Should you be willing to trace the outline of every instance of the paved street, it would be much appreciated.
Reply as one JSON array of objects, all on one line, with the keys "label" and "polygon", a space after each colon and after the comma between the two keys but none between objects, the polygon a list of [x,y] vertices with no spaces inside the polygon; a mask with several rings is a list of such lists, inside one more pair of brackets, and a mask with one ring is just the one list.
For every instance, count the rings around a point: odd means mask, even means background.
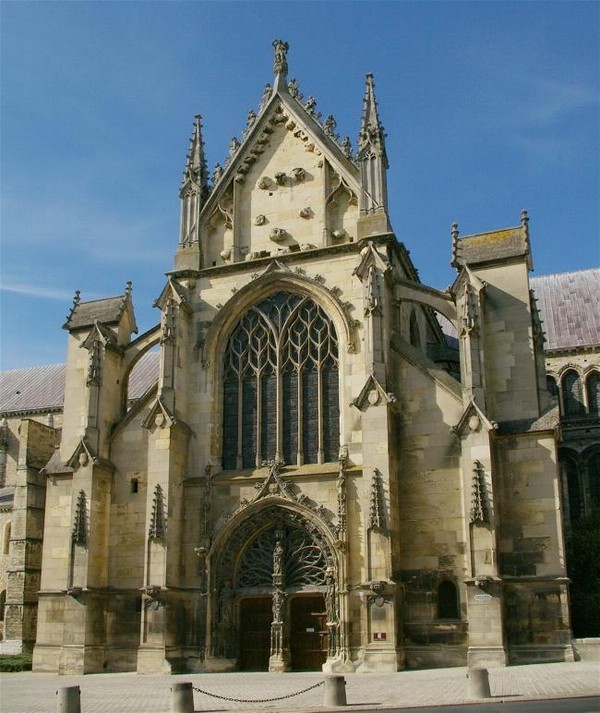
[{"label": "paved street", "polygon": [[[81,691],[81,713],[168,713],[171,706],[171,684],[191,680],[193,686],[226,698],[251,699],[253,703],[225,700],[194,692],[194,711],[313,711],[326,710],[323,705],[323,686],[283,700],[266,702],[258,701],[295,693],[324,679],[317,673],[270,674],[266,673],[190,674],[178,676],[144,676],[133,673],[121,674],[96,674],[84,676],[63,676],[26,672],[0,674],[0,710],[4,713],[54,713],[57,709],[57,688],[78,685]],[[390,674],[345,674],[347,701],[350,710],[381,708],[403,708],[470,703],[465,667],[422,671],[407,671]],[[600,695],[600,663],[576,662],[512,667],[493,669],[489,672],[491,693],[494,702]]]}]

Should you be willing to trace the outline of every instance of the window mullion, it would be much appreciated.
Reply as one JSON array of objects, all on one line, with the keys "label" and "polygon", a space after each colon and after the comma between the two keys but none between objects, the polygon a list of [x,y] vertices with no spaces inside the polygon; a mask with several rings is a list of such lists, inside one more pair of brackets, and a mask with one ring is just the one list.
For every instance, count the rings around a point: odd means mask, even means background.
[{"label": "window mullion", "polygon": [[275,458],[277,462],[281,462],[283,451],[283,399],[282,370],[281,365],[283,361],[281,351],[281,345],[283,342],[281,335],[275,336],[276,362],[275,374],[276,376],[276,416],[275,420],[276,430],[276,451]]},{"label": "window mullion", "polygon": [[242,369],[238,373],[237,416],[237,438],[236,461],[237,470],[243,468],[243,387]]},{"label": "window mullion", "polygon": [[304,407],[302,395],[302,372],[300,364],[300,359],[298,359],[296,387],[297,385],[297,408],[298,412],[297,425],[297,465],[301,465],[304,463],[303,446],[303,415]]},{"label": "window mullion", "polygon": [[256,374],[256,419],[257,423],[256,428],[256,457],[255,464],[257,468],[260,467],[263,461],[262,446],[262,385],[261,381],[262,373],[262,369],[257,369]]},{"label": "window mullion", "polygon": [[317,420],[318,438],[318,463],[324,463],[324,440],[323,433],[324,429],[323,418],[323,405],[322,382],[322,364],[320,359],[317,368],[317,412],[318,416]]}]

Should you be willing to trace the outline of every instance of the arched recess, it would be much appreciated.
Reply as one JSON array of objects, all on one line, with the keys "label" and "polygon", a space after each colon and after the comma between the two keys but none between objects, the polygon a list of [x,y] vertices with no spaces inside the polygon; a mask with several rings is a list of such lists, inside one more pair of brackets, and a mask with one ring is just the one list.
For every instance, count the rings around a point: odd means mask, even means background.
[{"label": "arched recess", "polygon": [[212,658],[238,660],[243,653],[240,649],[240,603],[243,599],[260,596],[269,597],[272,607],[270,638],[270,658],[285,654],[290,648],[289,600],[295,596],[321,594],[324,600],[328,638],[327,657],[337,657],[340,647],[340,563],[333,536],[326,525],[314,513],[300,505],[278,497],[268,496],[266,500],[248,507],[228,522],[216,539],[208,563],[211,598],[209,602],[209,639],[207,648]]},{"label": "arched recess", "polygon": [[600,508],[600,448],[594,447],[585,452],[583,457],[585,458],[588,486],[589,500],[590,506],[589,510],[596,508]]},{"label": "arched recess", "polygon": [[265,273],[238,290],[217,314],[207,333],[202,353],[202,363],[206,365],[219,363],[222,348],[232,328],[250,305],[280,290],[300,293],[310,297],[325,310],[333,322],[341,344],[346,346],[346,351],[354,352],[355,346],[354,331],[349,318],[342,308],[340,303],[329,290],[314,280],[290,271],[282,265],[272,269],[268,268]]},{"label": "arched recess", "polygon": [[565,417],[575,418],[580,417],[584,414],[583,395],[582,383],[579,373],[574,369],[567,369],[561,376],[561,386],[563,413]]},{"label": "arched recess", "polygon": [[332,462],[338,460],[340,441],[339,418],[340,406],[339,349],[337,335],[331,319],[313,299],[296,291],[278,291],[257,303],[251,304],[233,329],[222,353],[223,371],[223,468],[227,470],[260,467],[265,460],[296,464]]},{"label": "arched recess", "polygon": [[594,369],[586,375],[586,390],[588,409],[589,414],[596,417],[600,416],[600,371]]},{"label": "arched recess", "polygon": [[417,315],[414,308],[411,312],[409,324],[409,333],[410,341],[411,345],[418,349],[418,350],[423,351],[422,340]]},{"label": "arched recess", "polygon": [[[221,365],[224,351],[232,332],[249,309],[279,292],[285,292],[309,298],[327,316],[334,328],[337,340],[337,374],[338,400],[343,391],[343,376],[346,372],[346,353],[355,351],[354,328],[348,316],[336,296],[316,281],[293,272],[275,261],[262,275],[236,292],[216,316],[207,333],[203,349],[202,363],[206,367],[210,364]],[[223,373],[215,368],[212,383],[212,401],[215,405],[214,422],[223,424],[224,404]],[[223,429],[219,428],[212,446],[212,457],[218,461],[224,454]],[[344,442],[345,427],[344,412],[339,404],[340,411],[337,424],[339,443]],[[282,450],[284,435],[279,433],[277,447]],[[329,462],[320,451],[315,462]],[[244,458],[236,458],[236,467],[249,467],[243,465]],[[262,460],[270,459],[273,454],[265,453]],[[300,463],[311,461],[299,457]],[[333,447],[330,442],[330,452]],[[231,463],[226,464],[231,469]],[[335,453],[333,460],[338,457]]]},{"label": "arched recess", "polygon": [[439,582],[437,590],[437,618],[444,619],[460,619],[460,610],[458,589],[455,583],[447,578]]},{"label": "arched recess", "polygon": [[567,502],[566,510],[568,514],[569,521],[572,522],[580,518],[584,515],[584,493],[580,463],[577,454],[563,448],[559,453],[559,460],[561,473],[563,482],[563,493],[565,494]]},{"label": "arched recess", "polygon": [[11,524],[11,522],[6,522],[3,529],[2,542],[2,555],[8,555],[10,551]]}]

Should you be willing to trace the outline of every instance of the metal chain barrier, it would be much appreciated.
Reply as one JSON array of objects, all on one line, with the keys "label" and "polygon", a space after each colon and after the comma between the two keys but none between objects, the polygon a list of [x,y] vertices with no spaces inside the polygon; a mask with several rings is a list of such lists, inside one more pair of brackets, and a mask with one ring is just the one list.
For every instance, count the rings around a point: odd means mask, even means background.
[{"label": "metal chain barrier", "polygon": [[227,701],[245,703],[260,703],[271,702],[291,698],[302,694],[318,687],[324,685],[324,680],[297,692],[276,697],[260,699],[244,699],[218,695],[193,686],[194,691],[219,699]]}]

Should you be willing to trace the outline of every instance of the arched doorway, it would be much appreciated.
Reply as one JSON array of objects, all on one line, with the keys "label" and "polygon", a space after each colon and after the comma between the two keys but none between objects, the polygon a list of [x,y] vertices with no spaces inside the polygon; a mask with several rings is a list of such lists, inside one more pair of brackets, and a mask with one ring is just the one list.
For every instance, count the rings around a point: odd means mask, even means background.
[{"label": "arched doorway", "polygon": [[222,547],[214,567],[214,591],[211,650],[213,657],[237,661],[237,668],[244,670],[320,670],[327,657],[335,655],[339,617],[336,557],[326,538],[314,523],[295,510],[273,504],[258,511],[238,524]]}]

